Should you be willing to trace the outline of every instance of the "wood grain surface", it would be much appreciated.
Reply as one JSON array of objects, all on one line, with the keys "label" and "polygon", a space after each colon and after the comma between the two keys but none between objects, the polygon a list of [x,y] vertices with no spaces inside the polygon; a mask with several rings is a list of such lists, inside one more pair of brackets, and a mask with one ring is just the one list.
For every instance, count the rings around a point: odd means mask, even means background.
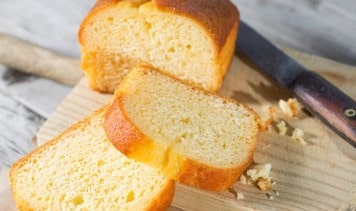
[{"label": "wood grain surface", "polygon": [[[271,133],[260,133],[254,159],[254,163],[272,163],[272,177],[276,184],[272,186],[272,191],[262,192],[253,186],[235,183],[233,187],[238,193],[242,193],[246,197],[238,201],[231,192],[214,193],[178,185],[172,206],[185,210],[224,210],[247,209],[278,210],[293,209],[317,210],[356,209],[356,150],[331,131],[307,112],[305,110],[298,119],[292,119],[286,116],[278,116],[287,122],[288,131],[286,136],[278,135],[275,122]],[[220,94],[248,104],[257,111],[261,111],[262,105],[272,105],[278,109],[278,100],[291,98],[291,93],[277,86],[255,69],[253,65],[240,58],[235,57]],[[80,119],[86,116],[111,100],[111,96],[97,93],[88,88],[87,82],[84,78],[73,90],[39,131],[37,140],[42,143],[56,136],[63,130]],[[309,68],[319,72],[352,97],[356,98],[356,91],[353,84],[356,79],[356,68],[344,65],[317,57],[304,54],[288,49],[288,52]],[[300,144],[289,137],[295,128],[301,128],[305,133],[306,146]]]}]

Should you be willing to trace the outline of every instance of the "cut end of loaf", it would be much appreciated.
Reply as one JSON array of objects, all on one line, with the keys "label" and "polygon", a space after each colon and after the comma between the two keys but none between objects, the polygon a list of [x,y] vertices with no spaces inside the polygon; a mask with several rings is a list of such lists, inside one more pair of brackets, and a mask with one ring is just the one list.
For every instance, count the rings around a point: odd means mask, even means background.
[{"label": "cut end of loaf", "polygon": [[[183,183],[213,190],[220,190],[228,188],[247,166],[251,160],[256,140],[256,136],[258,129],[257,118],[254,112],[244,105],[212,95],[186,85],[166,75],[146,66],[141,66],[132,71],[120,85],[115,94],[116,99],[107,114],[105,125],[106,133],[114,144],[129,140],[130,146],[115,146],[121,151],[126,151],[128,156],[150,164],[161,170],[169,177]],[[114,130],[110,129],[115,121],[119,122],[116,129],[120,132],[120,125],[124,122],[131,125],[129,130],[125,130],[125,135],[119,137]],[[136,139],[129,139],[134,131],[142,134]]]},{"label": "cut end of loaf", "polygon": [[104,109],[102,109],[90,118],[81,122],[56,139],[38,149],[15,164],[11,171],[11,185],[15,201],[19,209],[48,210],[58,209],[63,210],[102,210],[106,209],[119,210],[163,210],[168,207],[173,197],[174,185],[172,181],[166,178],[160,173],[144,165],[131,160],[127,158],[115,149],[107,139],[102,125]]},{"label": "cut end of loaf", "polygon": [[[184,3],[184,8],[171,6],[165,1],[141,1],[128,0],[124,1],[108,1],[93,9],[82,23],[79,33],[79,39],[81,44],[82,60],[82,67],[88,77],[91,87],[99,91],[112,93],[123,78],[131,69],[140,64],[148,64],[170,75],[180,79],[192,85],[200,87],[209,91],[215,92],[220,88],[222,81],[233,55],[234,43],[237,34],[238,14],[235,6],[230,1],[214,1],[210,7],[198,4],[194,1]],[[218,12],[224,9],[224,13]]]}]

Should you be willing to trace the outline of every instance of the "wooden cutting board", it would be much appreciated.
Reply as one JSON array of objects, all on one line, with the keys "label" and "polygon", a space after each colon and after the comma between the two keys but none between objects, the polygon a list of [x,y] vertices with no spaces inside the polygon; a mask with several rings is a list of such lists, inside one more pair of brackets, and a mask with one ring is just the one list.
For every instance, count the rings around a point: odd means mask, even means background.
[{"label": "wooden cutting board", "polygon": [[[251,185],[244,185],[237,182],[233,186],[233,190],[244,195],[244,199],[236,199],[236,195],[228,191],[217,193],[192,188],[177,184],[175,195],[171,209],[194,210],[251,210],[255,209],[270,210],[302,209],[311,210],[356,210],[356,150],[345,142],[307,112],[303,112],[297,120],[280,115],[279,117],[287,122],[288,129],[287,136],[281,136],[274,130],[270,133],[260,133],[254,157],[254,163],[272,163],[272,169],[271,176],[276,183],[272,186],[272,190],[264,193]],[[256,70],[254,66],[240,56],[234,56],[230,70],[225,79],[220,95],[232,98],[252,106],[256,111],[260,111],[263,105],[271,105],[278,108],[278,100],[292,97],[289,92],[280,88]],[[75,87],[39,131],[37,135],[38,143],[41,144],[53,138],[74,123],[110,101],[112,95],[99,94],[88,88],[87,82],[84,78]],[[291,55],[307,67],[318,72],[354,99],[356,98],[356,68],[318,57],[305,54],[289,49],[284,49]],[[293,129],[299,127],[305,132],[305,139],[308,144],[304,146],[290,138]],[[11,191],[4,191],[4,195]]]}]

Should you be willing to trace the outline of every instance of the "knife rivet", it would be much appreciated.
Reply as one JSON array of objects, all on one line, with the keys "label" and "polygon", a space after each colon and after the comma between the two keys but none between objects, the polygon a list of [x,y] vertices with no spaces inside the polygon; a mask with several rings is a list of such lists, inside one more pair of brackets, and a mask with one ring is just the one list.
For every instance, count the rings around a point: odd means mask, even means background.
[{"label": "knife rivet", "polygon": [[346,109],[344,113],[346,116],[352,118],[356,116],[356,110],[354,109]]}]

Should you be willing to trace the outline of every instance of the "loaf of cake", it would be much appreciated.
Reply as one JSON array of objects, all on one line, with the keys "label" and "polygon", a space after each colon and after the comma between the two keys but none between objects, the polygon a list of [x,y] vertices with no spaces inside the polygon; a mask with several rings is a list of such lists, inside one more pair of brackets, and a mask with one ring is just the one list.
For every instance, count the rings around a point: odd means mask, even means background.
[{"label": "loaf of cake", "polygon": [[99,0],[83,21],[78,34],[82,56],[82,67],[85,72],[91,87],[100,92],[112,93],[123,78],[131,69],[140,64],[149,64],[165,73],[180,79],[192,85],[200,87],[208,91],[215,92],[220,88],[224,76],[228,68],[233,55],[238,26],[239,14],[235,5],[228,0]]},{"label": "loaf of cake", "polygon": [[129,159],[114,148],[107,139],[103,127],[103,115],[106,108],[102,108],[90,117],[78,123],[58,137],[37,149],[16,163],[11,169],[10,178],[14,199],[19,210],[165,210],[169,205],[173,197],[174,189],[174,182],[166,178],[159,172],[145,165]]},{"label": "loaf of cake", "polygon": [[210,190],[219,191],[225,190],[233,184],[251,162],[256,141],[256,137],[258,130],[258,119],[256,114],[247,106],[232,100],[222,98],[197,88],[185,84],[178,80],[147,66],[139,66],[130,72],[116,90],[114,99],[106,114],[104,124],[105,131],[109,139],[117,149],[127,156],[138,161],[148,164],[161,171],[169,178],[184,184]]}]

